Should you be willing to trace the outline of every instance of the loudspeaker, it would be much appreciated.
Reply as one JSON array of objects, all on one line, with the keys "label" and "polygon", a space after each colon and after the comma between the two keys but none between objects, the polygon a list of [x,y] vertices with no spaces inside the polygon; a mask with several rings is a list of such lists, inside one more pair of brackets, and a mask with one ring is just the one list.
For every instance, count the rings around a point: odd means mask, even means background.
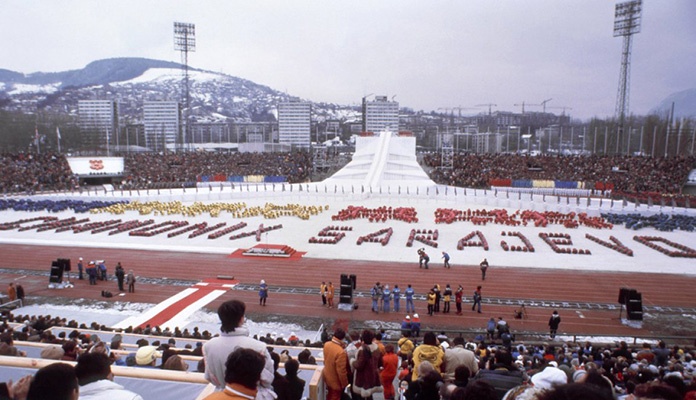
[{"label": "loudspeaker", "polygon": [[356,275],[352,274],[351,273],[350,278],[352,282],[352,286],[353,290],[355,290],[357,286],[357,279]]},{"label": "loudspeaker", "polygon": [[63,266],[63,270],[66,272],[70,272],[71,270],[71,260],[69,259],[57,259],[57,262],[61,263]]},{"label": "loudspeaker", "polygon": [[620,288],[618,303],[624,305],[626,304],[626,299],[629,294],[630,291],[635,291],[635,290],[627,288]]},{"label": "loudspeaker", "polygon": [[57,261],[53,261],[51,265],[50,271],[49,282],[52,283],[60,283],[62,282],[63,270],[63,264]]},{"label": "loudspeaker", "polygon": [[636,291],[629,292],[626,302],[626,307],[629,320],[639,320],[639,321],[643,319],[642,300],[642,294]]},{"label": "loudspeaker", "polygon": [[348,304],[352,303],[353,292],[353,288],[351,279],[346,275],[342,274],[340,278],[340,287],[339,302],[341,303]]}]

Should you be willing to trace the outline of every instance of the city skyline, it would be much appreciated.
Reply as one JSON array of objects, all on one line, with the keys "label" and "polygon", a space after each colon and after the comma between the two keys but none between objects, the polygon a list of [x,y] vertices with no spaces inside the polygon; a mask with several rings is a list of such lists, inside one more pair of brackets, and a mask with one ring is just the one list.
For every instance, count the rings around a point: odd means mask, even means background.
[{"label": "city skyline", "polygon": [[[196,51],[189,54],[189,66],[238,76],[310,101],[358,105],[362,97],[371,93],[395,98],[403,107],[427,111],[463,107],[462,115],[488,111],[488,107],[473,108],[478,104],[496,103],[491,109],[520,112],[524,102],[526,111],[541,111],[545,99],[547,111],[583,119],[614,116],[621,58],[621,39],[612,37],[615,2],[602,0],[576,1],[533,0],[524,2],[475,0],[464,2],[444,1],[428,4],[416,1],[383,1],[363,3],[301,1],[285,2],[268,0],[248,3],[236,1],[170,1],[165,8],[158,2],[69,0],[60,2],[8,0],[4,5],[6,19],[0,29],[11,39],[0,45],[4,58],[0,68],[26,73],[78,69],[97,59],[120,57],[142,57],[180,62],[180,55],[173,47],[173,21],[196,24]],[[630,82],[630,114],[645,114],[671,93],[696,87],[692,66],[696,63],[696,28],[689,21],[696,12],[696,3],[685,0],[658,2],[644,0],[641,32],[634,37]]]}]

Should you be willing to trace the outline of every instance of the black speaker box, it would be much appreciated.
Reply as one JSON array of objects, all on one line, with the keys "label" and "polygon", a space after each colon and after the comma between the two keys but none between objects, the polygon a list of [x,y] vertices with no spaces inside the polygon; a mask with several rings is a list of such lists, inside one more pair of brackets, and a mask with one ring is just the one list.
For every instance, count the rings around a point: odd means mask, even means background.
[{"label": "black speaker box", "polygon": [[629,293],[632,289],[626,288],[620,288],[618,303],[623,305],[627,304],[625,302],[627,297]]},{"label": "black speaker box", "polygon": [[71,271],[71,260],[69,259],[58,259],[57,261],[63,265],[63,268],[65,272],[67,272]]},{"label": "black speaker box", "polygon": [[52,283],[60,283],[62,282],[63,270],[63,264],[57,261],[53,261],[50,270],[49,282]]}]

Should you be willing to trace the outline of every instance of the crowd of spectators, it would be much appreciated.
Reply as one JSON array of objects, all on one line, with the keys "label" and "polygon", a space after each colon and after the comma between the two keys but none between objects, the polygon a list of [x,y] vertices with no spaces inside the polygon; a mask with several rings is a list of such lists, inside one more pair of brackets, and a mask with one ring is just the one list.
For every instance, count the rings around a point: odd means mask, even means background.
[{"label": "crowd of spectators", "polygon": [[283,176],[291,183],[303,182],[307,180],[312,167],[311,155],[307,152],[298,151],[289,153],[233,153],[211,152],[170,153],[162,155],[151,153],[134,154],[125,157],[124,188],[146,188],[153,183],[170,182],[195,182],[202,176],[245,176],[252,175],[275,176]]},{"label": "crowd of spectators", "polygon": [[[245,176],[250,175],[281,176],[291,183],[306,182],[313,167],[310,153],[302,151],[288,153],[238,153],[206,152],[172,153],[163,154],[147,153],[129,155],[124,157],[124,166],[123,189],[142,189],[153,188],[164,183],[167,188],[187,182],[196,182],[203,176]],[[53,153],[17,153],[0,155],[0,168],[3,172],[0,178],[0,193],[27,193],[31,194],[44,191],[70,191],[79,189],[79,177],[72,172],[65,155]]]},{"label": "crowd of spectators", "polygon": [[[585,156],[493,154],[454,154],[453,169],[440,169],[442,158],[438,152],[424,155],[423,162],[436,182],[461,187],[486,188],[493,179],[582,181],[592,185],[596,182],[611,183],[617,191],[630,193],[651,192],[665,194],[675,194],[680,192],[690,170],[696,168],[696,156],[661,157],[611,156],[597,155]],[[288,153],[234,153],[210,152],[168,153],[164,154],[144,153],[127,155],[124,159],[123,189],[143,189],[179,185],[198,181],[201,177],[262,175],[267,176],[283,176],[291,183],[305,182],[309,179],[312,168],[312,157],[310,152],[299,151]],[[7,193],[73,190],[78,189],[78,179],[72,173],[64,155],[51,153],[38,154],[18,153],[0,155],[0,163],[3,173],[0,177],[0,193]]]},{"label": "crowd of spectators", "polygon": [[627,192],[657,192],[667,194],[679,193],[690,171],[696,167],[696,156],[681,156],[665,158],[626,156],[605,156],[601,155],[579,156],[540,155],[536,156],[511,154],[454,154],[453,169],[436,168],[441,166],[442,156],[438,153],[429,153],[424,158],[425,165],[431,169],[431,178],[438,183],[462,187],[484,188],[489,186],[492,179],[580,181],[593,184],[596,182],[613,183],[615,189]]},{"label": "crowd of spectators", "polygon": [[65,191],[77,189],[77,179],[73,175],[65,156],[53,153],[36,154],[32,153],[0,154],[0,188],[0,193],[15,193],[19,192],[34,193],[49,190]]},{"label": "crowd of spectators", "polygon": [[[647,393],[661,393],[663,399],[694,399],[696,395],[696,354],[693,349],[667,345],[664,341],[631,345],[623,342],[607,345],[588,342],[574,343],[558,341],[538,344],[499,344],[481,336],[468,342],[461,337],[451,339],[442,333],[438,335],[427,331],[422,343],[417,343],[414,352],[402,352],[402,340],[396,345],[381,342],[382,332],[369,335],[352,332],[348,335],[336,332],[322,339],[329,341],[317,345],[324,345],[324,366],[328,361],[326,346],[331,342],[339,343],[351,365],[355,365],[364,338],[370,336],[384,361],[395,355],[403,359],[396,374],[408,387],[405,393],[406,399],[440,400],[485,399],[553,399],[552,395],[567,391],[575,392],[589,389],[577,385],[594,385],[594,398],[639,398]],[[173,331],[167,340],[149,342],[143,338],[137,342],[138,350],[127,357],[119,357],[117,350],[122,350],[121,334],[95,323],[88,326],[52,316],[9,315],[0,327],[0,355],[25,356],[14,344],[14,340],[48,343],[41,353],[42,358],[80,362],[81,354],[103,354],[113,364],[177,370],[186,370],[186,366],[179,355],[201,355],[201,347],[177,349]],[[273,355],[272,344],[304,344],[298,339],[267,335],[259,339],[266,345],[273,358],[285,363],[292,359],[286,351]],[[79,329],[90,328],[111,332],[111,342],[107,343],[95,334],[80,333]],[[77,328],[66,334],[64,330],[56,337],[48,329],[53,326],[64,326]],[[147,327],[133,332],[168,335],[161,330]],[[301,353],[298,358],[299,364],[315,364],[316,360],[304,360]],[[22,323],[21,328],[13,329],[7,322]],[[80,381],[80,393],[89,382]],[[202,333],[198,337],[205,341],[211,337]],[[416,363],[415,354],[426,354],[427,358],[419,357]],[[391,393],[392,388],[384,387],[385,393]],[[205,363],[196,370],[204,372]],[[381,385],[391,385],[391,379]],[[429,350],[419,352],[419,347]]]}]

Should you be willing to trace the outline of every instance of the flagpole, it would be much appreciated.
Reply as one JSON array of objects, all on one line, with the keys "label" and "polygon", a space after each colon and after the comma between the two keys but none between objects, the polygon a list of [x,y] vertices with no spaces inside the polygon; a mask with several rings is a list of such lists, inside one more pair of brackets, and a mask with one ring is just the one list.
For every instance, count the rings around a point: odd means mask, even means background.
[{"label": "flagpole", "polygon": [[35,142],[37,150],[37,154],[41,155],[40,154],[40,140],[38,131],[38,127],[36,127],[35,130]]}]

